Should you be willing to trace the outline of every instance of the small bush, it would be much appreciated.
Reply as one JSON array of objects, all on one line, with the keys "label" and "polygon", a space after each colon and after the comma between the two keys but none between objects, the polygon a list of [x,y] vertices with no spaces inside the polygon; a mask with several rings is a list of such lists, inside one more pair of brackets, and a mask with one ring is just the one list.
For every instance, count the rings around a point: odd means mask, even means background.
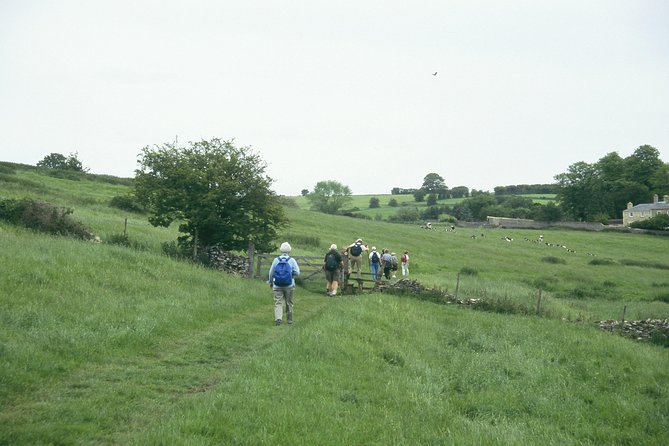
[{"label": "small bush", "polygon": [[184,260],[185,259],[191,259],[193,252],[191,247],[183,244],[180,244],[173,240],[174,241],[166,242],[162,243],[161,247],[163,254],[171,258],[176,259]]},{"label": "small bush", "polygon": [[541,261],[546,263],[555,264],[566,264],[566,260],[556,257],[552,256],[542,257]]},{"label": "small bush", "polygon": [[137,199],[133,195],[129,194],[127,195],[117,196],[113,197],[110,201],[110,206],[116,208],[129,212],[142,213],[147,210],[142,205],[138,203]]},{"label": "small bush", "polygon": [[631,223],[630,226],[633,228],[666,231],[669,227],[669,215],[665,214],[659,214],[649,219]]},{"label": "small bush", "polygon": [[42,232],[58,235],[66,235],[88,240],[93,238],[91,231],[82,224],[71,219],[72,209],[56,207],[48,203],[29,199],[17,200],[9,199],[0,201],[0,218],[13,224],[22,226]]},{"label": "small bush", "polygon": [[280,204],[286,207],[293,208],[297,208],[299,207],[297,203],[293,198],[285,196],[280,196],[279,195],[278,200]]},{"label": "small bush", "polygon": [[611,265],[615,264],[615,261],[608,259],[593,259],[588,263],[591,265]]},{"label": "small bush", "polygon": [[74,181],[80,181],[85,174],[85,173],[69,170],[54,169],[50,169],[45,172],[49,176],[60,179],[64,179]]},{"label": "small bush", "polygon": [[653,332],[650,338],[650,343],[657,345],[667,348],[669,348],[669,334],[667,331],[658,329]]},{"label": "small bush", "polygon": [[147,249],[146,245],[139,242],[130,240],[128,236],[123,234],[115,234],[110,236],[106,243],[118,245],[131,248],[137,250],[143,251]]},{"label": "small bush", "polygon": [[497,299],[483,299],[473,306],[473,309],[502,314],[518,314],[525,315],[534,313],[535,310],[524,305],[515,302],[507,298],[501,298]]},{"label": "small bush", "polygon": [[462,267],[459,272],[460,272],[460,274],[468,276],[477,276],[479,271],[474,268],[470,267]]},{"label": "small bush", "polygon": [[653,301],[663,302],[669,304],[669,293],[664,293],[666,294],[662,294],[656,295],[653,299]]},{"label": "small bush", "polygon": [[392,207],[397,207],[398,205],[398,203],[396,199],[395,198],[391,198],[388,203],[389,206]]},{"label": "small bush", "polygon": [[626,266],[637,266],[647,268],[652,268],[664,270],[669,270],[669,264],[655,262],[624,259],[619,262]]},{"label": "small bush", "polygon": [[371,197],[369,201],[369,208],[379,208],[380,206],[380,200],[376,197]]},{"label": "small bush", "polygon": [[404,365],[404,361],[403,357],[396,353],[395,353],[388,351],[384,351],[382,355],[383,358],[388,364],[396,366],[402,366]]}]

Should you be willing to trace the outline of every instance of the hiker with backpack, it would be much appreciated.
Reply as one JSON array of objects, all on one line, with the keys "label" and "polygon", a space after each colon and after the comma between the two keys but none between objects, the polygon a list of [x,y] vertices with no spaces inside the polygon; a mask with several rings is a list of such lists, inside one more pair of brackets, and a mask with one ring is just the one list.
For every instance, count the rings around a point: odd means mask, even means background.
[{"label": "hiker with backpack", "polygon": [[358,238],[356,241],[347,247],[349,254],[349,268],[348,273],[351,274],[355,265],[358,278],[361,278],[362,266],[362,253],[368,250],[367,245],[364,245],[362,239]]},{"label": "hiker with backpack", "polygon": [[281,325],[283,316],[283,306],[285,301],[286,309],[286,315],[288,324],[293,324],[293,294],[295,286],[294,277],[299,276],[300,272],[298,264],[290,255],[291,249],[289,242],[283,242],[280,247],[281,254],[274,259],[269,271],[269,286],[273,289],[274,303],[274,315],[275,325]]},{"label": "hiker with backpack", "polygon": [[379,278],[379,270],[381,259],[381,255],[377,251],[375,246],[372,246],[371,251],[369,257],[369,262],[372,280],[377,281]]},{"label": "hiker with backpack", "polygon": [[338,252],[336,244],[332,244],[329,251],[325,254],[323,270],[324,268],[327,285],[326,294],[333,297],[337,294],[338,283],[342,261],[341,255]]},{"label": "hiker with backpack", "polygon": [[398,268],[398,259],[395,252],[391,252],[391,270],[392,278],[395,279]]},{"label": "hiker with backpack", "polygon": [[388,249],[383,249],[383,253],[381,257],[381,260],[383,269],[383,273],[384,277],[389,281],[391,277],[392,259]]}]

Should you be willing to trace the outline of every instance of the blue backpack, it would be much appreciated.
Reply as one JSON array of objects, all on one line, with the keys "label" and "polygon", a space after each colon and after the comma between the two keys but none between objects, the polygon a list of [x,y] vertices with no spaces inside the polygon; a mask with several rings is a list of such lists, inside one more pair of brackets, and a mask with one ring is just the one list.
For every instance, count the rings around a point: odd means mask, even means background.
[{"label": "blue backpack", "polygon": [[291,257],[283,257],[279,256],[278,259],[279,261],[275,267],[273,273],[273,284],[280,287],[287,287],[292,285],[292,268],[288,261]]}]

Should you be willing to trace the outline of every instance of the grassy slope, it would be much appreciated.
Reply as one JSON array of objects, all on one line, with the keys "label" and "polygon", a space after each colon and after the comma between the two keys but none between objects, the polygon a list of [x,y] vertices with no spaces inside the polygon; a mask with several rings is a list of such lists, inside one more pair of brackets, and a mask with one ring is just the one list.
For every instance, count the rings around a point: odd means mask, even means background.
[{"label": "grassy slope", "polygon": [[[145,252],[43,236],[0,224],[0,357],[0,444],[91,443],[140,444],[279,444],[663,444],[669,427],[669,360],[664,349],[601,333],[590,324],[565,324],[560,317],[592,319],[618,317],[623,301],[641,316],[667,317],[667,305],[652,298],[669,286],[662,270],[620,265],[589,266],[588,250],[601,257],[663,260],[667,240],[629,235],[551,231],[543,235],[549,240],[554,237],[576,248],[576,253],[523,240],[538,234],[514,232],[514,243],[503,242],[496,231],[472,240],[473,231],[424,231],[415,227],[326,216],[289,208],[293,223],[286,230],[287,238],[308,235],[320,239],[319,247],[295,243],[295,254],[322,254],[332,241],[341,245],[360,236],[379,246],[412,251],[412,277],[429,284],[453,288],[457,272],[464,266],[476,269],[479,275],[462,279],[461,293],[531,300],[537,279],[552,283],[558,292],[578,288],[595,294],[597,284],[614,283],[605,287],[613,297],[557,297],[547,292],[545,318],[490,314],[387,295],[373,295],[332,300],[299,288],[295,327],[271,326],[271,297],[265,285],[174,262],[160,255],[155,247],[175,234],[173,229],[157,231],[131,215],[130,235],[150,248]],[[103,235],[121,232],[115,224],[126,216],[105,206],[105,201],[123,190],[47,178],[39,194],[68,203],[94,193],[95,199],[76,207],[74,214]],[[0,196],[19,196],[17,191],[0,182]],[[546,254],[565,259],[564,265],[541,262]]]}]

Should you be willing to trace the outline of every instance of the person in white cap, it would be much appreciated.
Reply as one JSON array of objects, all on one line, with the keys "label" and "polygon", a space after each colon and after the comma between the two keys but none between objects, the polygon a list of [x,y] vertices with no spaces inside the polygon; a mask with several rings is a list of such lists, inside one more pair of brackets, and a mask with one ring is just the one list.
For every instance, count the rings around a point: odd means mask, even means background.
[{"label": "person in white cap", "polygon": [[323,270],[324,268],[327,285],[326,294],[333,297],[336,296],[337,292],[340,270],[342,266],[342,259],[340,253],[338,252],[336,244],[332,244],[329,251],[325,254]]},{"label": "person in white cap", "polygon": [[274,303],[274,315],[275,325],[281,325],[283,317],[283,306],[285,301],[286,309],[286,315],[288,324],[293,324],[293,297],[295,285],[294,277],[299,276],[300,270],[296,261],[289,255],[292,249],[288,242],[283,242],[280,247],[281,254],[274,259],[269,271],[269,286],[273,289]]}]

